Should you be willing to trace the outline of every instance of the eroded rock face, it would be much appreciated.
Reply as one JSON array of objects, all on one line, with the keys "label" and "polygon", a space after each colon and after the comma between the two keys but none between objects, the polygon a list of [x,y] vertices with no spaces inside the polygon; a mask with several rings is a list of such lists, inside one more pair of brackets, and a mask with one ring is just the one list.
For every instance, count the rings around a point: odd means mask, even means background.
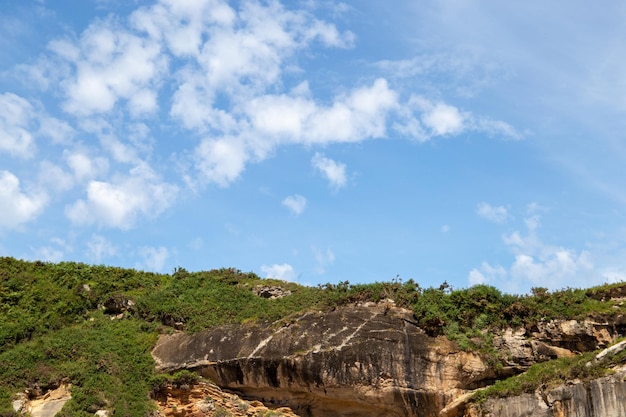
[{"label": "eroded rock face", "polygon": [[[256,399],[268,404],[289,406],[301,416],[388,416],[425,417],[438,416],[443,409],[448,417],[457,416],[465,407],[464,402],[454,403],[470,390],[486,386],[500,378],[521,372],[534,363],[604,347],[620,335],[615,325],[596,321],[552,321],[538,324],[536,330],[508,330],[493,337],[494,345],[505,359],[504,368],[496,367],[478,353],[460,351],[456,344],[443,337],[430,337],[414,324],[412,312],[386,304],[367,303],[326,312],[310,312],[290,322],[226,327],[210,329],[195,335],[180,333],[162,336],[152,353],[160,370],[169,371],[188,369],[197,371],[223,388],[240,393],[247,399]],[[522,396],[514,400],[510,413],[502,415],[592,417],[584,414],[544,414],[560,407],[571,407],[564,397],[550,406],[530,396]],[[494,403],[493,416],[501,415],[495,411],[499,405]]]},{"label": "eroded rock face", "polygon": [[464,417],[517,417],[521,416],[530,417],[626,417],[626,370],[626,366],[617,369],[614,375],[586,382],[572,382],[547,391],[539,390],[535,393],[500,399],[489,399],[485,403],[472,405],[465,412]]},{"label": "eroded rock face", "polygon": [[407,310],[368,304],[322,313],[310,313],[278,328],[263,326],[242,326],[213,329],[191,336],[182,333],[163,336],[152,353],[161,370],[195,369],[221,387],[241,392],[246,398],[254,398],[269,403],[289,405],[302,416],[433,416],[468,386],[479,385],[496,377],[494,370],[475,353],[463,352],[445,338],[431,338],[412,323],[412,313]]},{"label": "eroded rock face", "polygon": [[24,394],[20,395],[18,399],[12,402],[13,407],[15,411],[22,414],[27,413],[32,417],[53,417],[62,409],[66,402],[71,399],[71,386],[67,385],[62,385],[55,389],[38,396],[31,400]]},{"label": "eroded rock face", "polygon": [[270,410],[258,401],[247,401],[234,394],[224,392],[218,387],[211,383],[201,382],[183,390],[170,387],[161,392],[154,400],[158,410],[158,417],[201,417],[221,415],[227,415],[233,417],[241,417],[273,415],[284,417],[300,417],[290,409],[285,407]]}]

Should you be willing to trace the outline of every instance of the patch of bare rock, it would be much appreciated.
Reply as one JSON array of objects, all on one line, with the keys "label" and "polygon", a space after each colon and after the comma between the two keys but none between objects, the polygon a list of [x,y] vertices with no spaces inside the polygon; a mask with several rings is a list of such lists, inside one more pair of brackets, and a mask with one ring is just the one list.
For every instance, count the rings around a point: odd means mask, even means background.
[{"label": "patch of bare rock", "polygon": [[154,400],[158,410],[155,414],[161,417],[277,417],[300,417],[288,407],[277,407],[270,409],[259,401],[247,401],[235,394],[222,391],[217,385],[205,381],[183,389],[169,387],[158,395]]}]

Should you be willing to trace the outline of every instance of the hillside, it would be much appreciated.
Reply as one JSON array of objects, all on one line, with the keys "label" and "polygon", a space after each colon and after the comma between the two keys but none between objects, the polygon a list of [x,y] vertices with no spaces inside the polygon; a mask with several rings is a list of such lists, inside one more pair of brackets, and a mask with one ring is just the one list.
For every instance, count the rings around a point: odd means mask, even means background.
[{"label": "hillside", "polygon": [[[574,378],[583,381],[608,375],[622,360],[622,353],[592,366],[584,366],[598,349],[608,347],[625,334],[626,286],[619,284],[586,289],[568,289],[551,293],[540,287],[527,296],[506,295],[487,285],[452,291],[445,283],[440,288],[421,288],[414,280],[355,285],[345,282],[312,287],[265,279],[230,268],[203,272],[189,272],[180,267],[171,274],[157,274],[127,269],[72,263],[29,262],[0,257],[0,416],[17,415],[12,404],[18,392],[34,399],[58,387],[71,385],[71,397],[58,416],[92,416],[101,409],[113,416],[154,416],[158,398],[169,390],[195,387],[202,375],[230,392],[243,394],[247,400],[267,398],[266,381],[274,396],[283,391],[285,405],[305,411],[302,401],[309,401],[309,414],[317,411],[311,404],[341,404],[359,409],[376,400],[383,411],[395,400],[405,400],[418,391],[440,411],[455,396],[472,389],[492,386],[474,395],[475,401],[533,392],[539,385],[554,386]],[[458,359],[454,373],[448,369],[446,384],[454,384],[448,396],[432,397],[407,376],[427,360],[440,367],[439,356]],[[180,342],[180,337],[204,341],[188,355],[202,357],[199,363],[182,356],[170,367],[161,366],[154,346]],[[365,387],[377,381],[373,371],[339,371],[350,354],[352,362],[390,368],[388,399],[377,397]],[[380,359],[390,344],[411,360],[406,370],[398,370],[395,351],[386,359]],[[226,368],[255,373],[256,363],[261,371],[252,387],[248,373],[229,378]],[[229,336],[231,347],[212,359],[207,354],[223,344]],[[324,324],[338,330],[306,339]],[[340,398],[359,397],[356,387],[362,390],[362,401],[346,403]],[[311,396],[292,396],[301,392],[295,385],[307,385]],[[290,381],[280,379],[287,375],[287,364],[297,371]],[[317,370],[314,359],[324,356],[324,366]],[[407,411],[405,415],[430,415],[423,411]],[[409,396],[395,398],[400,387]],[[322,389],[312,388],[318,375]],[[210,340],[222,340],[209,349]],[[203,415],[218,415],[215,408]],[[568,334],[564,323],[575,329]],[[372,347],[365,357],[363,346]],[[322,385],[331,381],[336,389]],[[384,335],[370,340],[371,334]]]}]

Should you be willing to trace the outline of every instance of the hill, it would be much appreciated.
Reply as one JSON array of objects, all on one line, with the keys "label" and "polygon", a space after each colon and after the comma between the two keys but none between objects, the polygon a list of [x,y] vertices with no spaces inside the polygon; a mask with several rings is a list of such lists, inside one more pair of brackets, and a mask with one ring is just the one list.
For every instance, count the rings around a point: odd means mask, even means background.
[{"label": "hill", "polygon": [[[477,357],[492,370],[458,391],[489,386],[497,380],[506,381],[475,397],[478,402],[490,396],[516,395],[534,390],[538,385],[557,383],[573,378],[594,378],[605,375],[622,357],[588,368],[568,358],[551,360],[566,350],[576,358],[589,359],[581,355],[610,345],[623,336],[626,324],[623,320],[626,289],[621,283],[588,289],[567,289],[551,293],[543,288],[535,288],[529,296],[504,295],[494,287],[484,286],[453,290],[445,284],[437,288],[423,288],[412,280],[353,285],[347,282],[313,287],[266,279],[231,268],[191,273],[180,267],[170,274],[158,274],[119,268],[67,262],[61,263],[30,262],[0,257],[0,416],[17,415],[12,404],[19,392],[33,399],[62,386],[71,385],[71,397],[58,416],[92,416],[101,409],[113,416],[147,416],[156,411],[155,398],[169,388],[196,384],[198,367],[180,365],[168,369],[158,368],[152,352],[158,341],[168,336],[205,337],[206,332],[240,332],[239,342],[253,329],[270,337],[277,330],[299,322],[316,327],[335,312],[337,319],[353,338],[365,327],[356,314],[353,322],[349,321],[354,307],[367,308],[385,328],[372,328],[370,334],[410,323],[419,343],[438,344],[461,358]],[[529,335],[543,332],[550,337],[548,324],[566,321],[612,323],[606,340],[584,336],[543,344],[555,350],[512,365],[511,349],[503,345],[504,335],[514,330]],[[301,345],[298,351],[268,351],[269,341],[256,351],[246,352],[252,360],[263,351],[276,372],[283,372],[284,362],[272,362],[278,353],[303,358],[314,357],[314,347]],[[527,377],[532,364],[543,362],[563,364],[550,372],[533,371],[534,378]],[[245,394],[246,388],[219,378],[214,374],[216,384]],[[349,344],[344,337],[328,351],[342,353]],[[308,323],[305,317],[317,317]],[[345,359],[338,355],[337,364]],[[393,340],[393,332],[386,338]]]}]

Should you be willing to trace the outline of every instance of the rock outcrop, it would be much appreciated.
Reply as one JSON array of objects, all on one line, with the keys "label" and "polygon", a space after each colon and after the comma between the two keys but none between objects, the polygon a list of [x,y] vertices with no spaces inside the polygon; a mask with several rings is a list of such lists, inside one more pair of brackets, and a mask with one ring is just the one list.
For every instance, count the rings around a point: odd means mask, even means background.
[{"label": "rock outcrop", "polygon": [[[366,303],[323,312],[310,312],[288,322],[220,327],[190,335],[181,332],[162,336],[152,353],[161,371],[194,370],[214,382],[220,387],[241,394],[244,398],[275,406],[289,406],[300,416],[369,416],[410,417],[455,416],[478,411],[466,407],[464,401],[472,390],[489,385],[498,379],[521,372],[534,363],[605,347],[618,336],[615,326],[596,321],[552,321],[540,324],[533,330],[509,330],[493,337],[493,342],[505,364],[503,368],[494,366],[494,358],[460,350],[456,344],[444,337],[430,337],[414,324],[412,312],[387,304]],[[515,411],[515,407],[526,410],[558,410],[574,406],[566,401],[570,391],[550,393],[553,405],[549,406],[532,396],[521,396],[508,414],[498,414],[499,402],[488,403],[486,410],[493,416],[536,416]],[[603,414],[535,414],[541,416],[591,417]],[[573,396],[588,391],[585,384],[570,387]],[[596,401],[609,401],[605,397],[589,400],[597,410]],[[614,380],[615,393],[624,388]]]},{"label": "rock outcrop", "polygon": [[513,397],[489,399],[484,403],[471,405],[465,412],[464,417],[605,417],[626,417],[626,367],[619,367],[613,375],[597,379],[587,382],[573,381],[567,384],[549,390],[539,389],[533,394],[526,394]]},{"label": "rock outcrop", "polygon": [[225,392],[214,384],[205,382],[201,382],[184,389],[169,387],[158,395],[154,400],[158,410],[158,415],[162,417],[196,417],[219,416],[242,417],[255,416],[300,417],[287,407],[283,407],[272,409],[267,408],[261,401],[247,401],[234,394]]},{"label": "rock outcrop", "polygon": [[32,417],[53,417],[62,409],[66,402],[71,399],[71,387],[68,385],[61,385],[57,388],[49,391],[43,394],[29,398],[29,396],[23,393],[19,394],[12,404],[15,411],[23,414],[27,414]]},{"label": "rock outcrop", "polygon": [[431,338],[412,322],[413,317],[410,311],[371,303],[327,312],[310,313],[274,328],[262,325],[229,327],[208,330],[194,335],[181,333],[162,336],[152,354],[161,370],[194,369],[221,387],[241,393],[246,397],[272,404],[291,406],[298,414],[308,416],[432,416],[468,387],[482,386],[496,378],[496,372],[476,353],[464,352],[446,338]]}]

